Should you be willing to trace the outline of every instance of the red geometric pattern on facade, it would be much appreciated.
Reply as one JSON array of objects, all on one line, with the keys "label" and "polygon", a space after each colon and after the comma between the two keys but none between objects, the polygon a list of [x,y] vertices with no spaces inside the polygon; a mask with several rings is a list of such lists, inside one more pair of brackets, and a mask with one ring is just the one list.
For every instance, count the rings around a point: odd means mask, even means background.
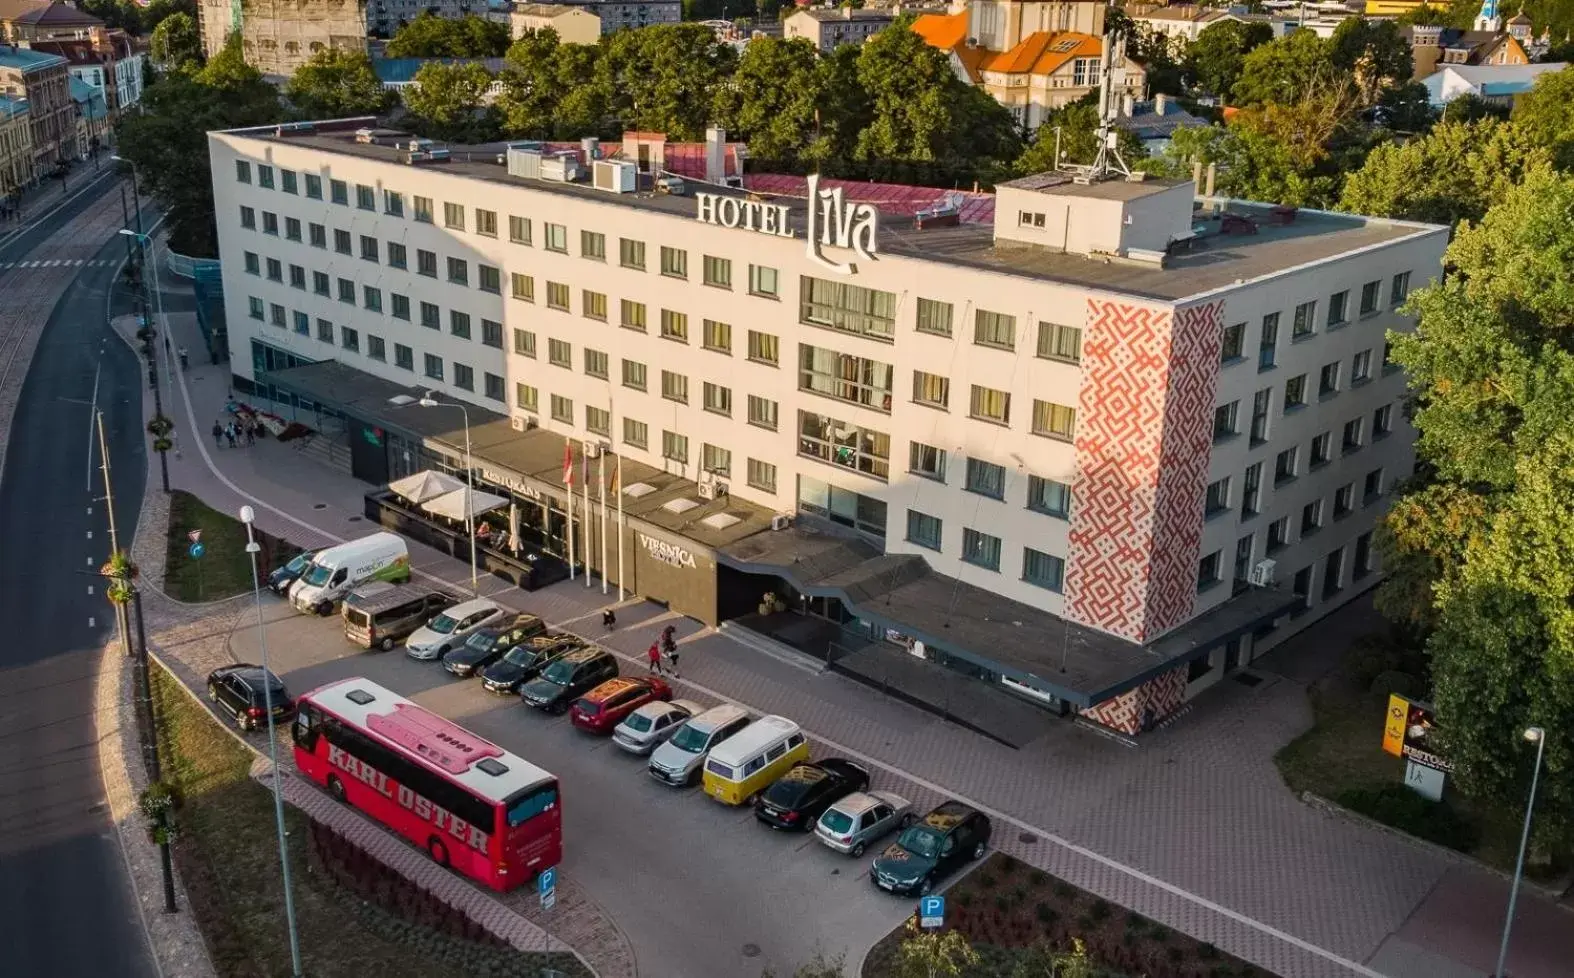
[{"label": "red geometric pattern on facade", "polygon": [[1090,298],[1084,330],[1083,375],[1075,437],[1076,474],[1073,486],[1074,506],[1069,534],[1066,607],[1071,620],[1135,641],[1143,640],[1155,529],[1155,507],[1163,443],[1165,404],[1171,355],[1171,313],[1166,309]]},{"label": "red geometric pattern on facade", "polygon": [[1144,716],[1147,710],[1152,709],[1151,723],[1156,724],[1181,708],[1187,684],[1187,667],[1182,666],[1162,674],[1134,689],[1082,711],[1081,715],[1106,727],[1128,735],[1142,733]]},{"label": "red geometric pattern on facade", "polygon": [[1141,640],[1145,643],[1186,621],[1191,616],[1197,592],[1197,576],[1222,338],[1223,300],[1177,310],[1173,317],[1169,371],[1155,507],[1155,524],[1147,606]]}]

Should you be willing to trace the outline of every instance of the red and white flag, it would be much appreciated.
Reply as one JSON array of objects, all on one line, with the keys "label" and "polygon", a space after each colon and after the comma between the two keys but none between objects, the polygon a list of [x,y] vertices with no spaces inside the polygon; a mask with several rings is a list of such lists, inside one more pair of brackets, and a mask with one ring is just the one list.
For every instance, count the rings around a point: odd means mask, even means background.
[{"label": "red and white flag", "polygon": [[573,487],[573,471],[571,441],[565,439],[564,449],[563,470],[563,480],[566,487]]}]

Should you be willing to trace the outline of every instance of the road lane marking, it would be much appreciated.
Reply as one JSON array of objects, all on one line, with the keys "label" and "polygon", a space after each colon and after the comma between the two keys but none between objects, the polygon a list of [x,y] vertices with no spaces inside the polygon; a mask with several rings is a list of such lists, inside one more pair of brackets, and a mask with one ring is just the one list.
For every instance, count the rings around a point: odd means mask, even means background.
[{"label": "road lane marking", "polygon": [[96,626],[96,621],[95,617],[91,616],[88,619],[88,627],[92,628]]},{"label": "road lane marking", "polygon": [[88,584],[87,589],[87,594],[91,596],[95,592],[94,586]]},{"label": "road lane marking", "polygon": [[89,530],[85,532],[87,539],[91,540],[93,537],[93,531]]},{"label": "road lane marking", "polygon": [[86,559],[87,565],[91,566],[95,563],[93,557],[89,556]]}]

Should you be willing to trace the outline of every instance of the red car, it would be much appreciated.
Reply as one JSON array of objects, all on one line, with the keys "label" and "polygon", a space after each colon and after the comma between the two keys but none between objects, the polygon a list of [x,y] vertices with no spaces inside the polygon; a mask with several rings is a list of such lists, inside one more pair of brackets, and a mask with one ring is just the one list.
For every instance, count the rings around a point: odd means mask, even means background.
[{"label": "red car", "polygon": [[590,691],[574,703],[570,711],[570,722],[578,728],[600,735],[609,735],[628,715],[641,706],[654,700],[669,701],[673,692],[664,680],[657,678],[633,677],[619,677],[608,680]]}]

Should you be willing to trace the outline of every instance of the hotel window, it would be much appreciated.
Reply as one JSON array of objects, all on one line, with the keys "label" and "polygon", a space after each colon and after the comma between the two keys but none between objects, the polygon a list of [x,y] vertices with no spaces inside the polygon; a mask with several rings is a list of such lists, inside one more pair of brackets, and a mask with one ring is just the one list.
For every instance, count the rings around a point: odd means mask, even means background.
[{"label": "hotel window", "polygon": [[1272,388],[1264,388],[1254,394],[1250,432],[1250,443],[1253,448],[1267,440],[1271,402]]},{"label": "hotel window", "polygon": [[660,337],[688,343],[687,322],[687,315],[663,308],[660,313]]},{"label": "hotel window", "polygon": [[1383,469],[1379,468],[1368,472],[1364,478],[1363,489],[1363,500],[1368,502],[1382,495],[1382,483]]},{"label": "hotel window", "polygon": [[348,255],[352,254],[352,236],[349,231],[341,229],[334,229],[334,251],[339,254]]},{"label": "hotel window", "polygon": [[625,418],[622,426],[624,443],[640,449],[646,449],[648,445],[648,427],[645,423],[629,418]]},{"label": "hotel window", "polygon": [[1392,342],[1385,342],[1383,350],[1381,367],[1383,375],[1387,375],[1400,369],[1400,365],[1393,359],[1393,347]]},{"label": "hotel window", "polygon": [[1029,227],[1043,229],[1046,225],[1046,216],[1044,212],[1019,211],[1019,227]]},{"label": "hotel window", "polygon": [[294,311],[292,315],[293,316],[295,332],[301,335],[310,335],[310,318],[306,313],[299,311]]},{"label": "hotel window", "polygon": [[914,441],[910,443],[909,473],[945,483],[946,463],[947,454],[944,449]]},{"label": "hotel window", "polygon": [[746,468],[748,485],[759,490],[775,494],[777,487],[777,470],[776,465],[749,457]]},{"label": "hotel window", "polygon": [[424,373],[427,378],[439,381],[444,380],[444,367],[442,358],[432,354],[424,354]]},{"label": "hotel window", "polygon": [[299,219],[287,216],[285,220],[285,236],[287,240],[299,242],[302,240],[301,227],[301,223]]},{"label": "hotel window", "polygon": [[1321,594],[1325,600],[1341,591],[1343,587],[1342,583],[1344,556],[1344,548],[1341,547],[1329,554],[1326,561]]},{"label": "hotel window", "polygon": [[338,301],[354,305],[356,301],[356,289],[354,281],[346,278],[337,278]]},{"label": "hotel window", "polygon": [[687,278],[687,251],[666,246],[662,246],[660,251],[661,267],[661,274],[674,277]]},{"label": "hotel window", "polygon": [[730,388],[724,387],[706,381],[703,385],[703,406],[706,411],[730,417],[732,412],[732,392]]},{"label": "hotel window", "polygon": [[887,505],[881,500],[827,484],[806,476],[800,476],[798,480],[798,504],[800,511],[812,514],[876,537],[884,538],[887,527]]},{"label": "hotel window", "polygon": [[343,180],[330,179],[330,199],[333,204],[343,206],[348,206],[348,184]]},{"label": "hotel window", "polygon": [[622,386],[641,391],[647,391],[647,366],[641,362],[625,359],[622,362]]},{"label": "hotel window", "polygon": [[1372,435],[1374,439],[1388,435],[1392,430],[1392,405],[1384,405],[1373,412],[1372,427]]},{"label": "hotel window", "polygon": [[949,303],[920,297],[917,301],[916,331],[947,337],[952,335],[953,306]]},{"label": "hotel window", "polygon": [[589,432],[606,437],[610,437],[610,431],[611,415],[609,410],[587,405],[585,409],[585,426]]},{"label": "hotel window", "polygon": [[536,338],[536,333],[515,327],[513,331],[513,352],[517,355],[533,358],[537,357]]},{"label": "hotel window", "polygon": [[942,551],[943,531],[942,519],[911,509],[907,513],[907,541],[916,545],[936,551]]},{"label": "hotel window", "polygon": [[306,287],[306,271],[303,266],[291,264],[289,267],[290,286],[304,291]]},{"label": "hotel window", "polygon": [[450,332],[454,337],[467,340],[471,339],[471,319],[469,314],[456,310],[450,310]]},{"label": "hotel window", "polygon": [[404,199],[401,193],[385,190],[383,194],[384,202],[384,211],[387,215],[400,218],[404,217]]},{"label": "hotel window", "polygon": [[1027,508],[1032,511],[1064,519],[1069,519],[1072,500],[1072,490],[1069,484],[1033,475],[1029,475],[1028,483]]},{"label": "hotel window", "polygon": [[1297,465],[1298,447],[1292,447],[1277,454],[1275,462],[1274,484],[1278,486],[1295,478],[1297,474]]},{"label": "hotel window", "polygon": [[845,423],[833,417],[800,410],[798,450],[799,455],[815,458],[830,464],[852,469],[881,480],[888,479],[890,439],[886,433]]},{"label": "hotel window", "polygon": [[275,184],[273,167],[267,165],[259,164],[257,168],[258,186],[264,189],[274,189]]},{"label": "hotel window", "polygon": [[1037,348],[1036,353],[1038,357],[1080,364],[1081,356],[1082,332],[1079,328],[1043,321],[1039,321],[1038,326]]},{"label": "hotel window", "polygon": [[378,263],[380,250],[378,241],[374,236],[361,235],[359,239],[360,249],[360,256],[362,260],[374,263]]},{"label": "hotel window", "polygon": [[572,345],[567,341],[553,338],[549,338],[549,363],[555,366],[572,369]]},{"label": "hotel window", "polygon": [[321,249],[326,249],[327,245],[327,237],[325,225],[314,223],[310,223],[308,227],[309,244],[313,247]]},{"label": "hotel window", "polygon": [[322,190],[322,180],[320,176],[311,174],[305,175],[305,188],[307,197],[313,199],[321,200],[323,195]]},{"label": "hotel window", "polygon": [[478,288],[482,291],[494,294],[500,294],[501,290],[500,279],[501,272],[498,268],[483,264],[477,264],[478,278]]},{"label": "hotel window", "polygon": [[1251,566],[1255,535],[1254,533],[1249,533],[1237,540],[1233,572],[1233,580],[1243,582],[1248,580]]},{"label": "hotel window", "polygon": [[520,273],[511,273],[511,294],[514,299],[530,302],[535,301],[534,277]]},{"label": "hotel window", "polygon": [[437,274],[437,256],[435,252],[417,249],[417,270],[419,275],[436,278]]},{"label": "hotel window", "polygon": [[252,181],[252,175],[251,164],[245,160],[236,160],[236,178],[239,183],[250,184]]},{"label": "hotel window", "polygon": [[662,434],[662,457],[686,465],[688,460],[688,437],[673,432],[664,430]]},{"label": "hotel window", "polygon": [[753,425],[775,431],[778,427],[778,405],[776,401],[754,395],[748,395],[748,422]]},{"label": "hotel window", "polygon": [[260,259],[258,253],[248,252],[244,252],[244,266],[246,273],[256,276],[260,275]]},{"label": "hotel window", "polygon": [[420,301],[420,320],[423,327],[436,330],[441,328],[440,315],[440,309],[436,304],[424,301]]},{"label": "hotel window", "polygon": [[481,236],[497,238],[497,215],[495,211],[480,209],[474,210],[475,222],[475,233]]},{"label": "hotel window", "polygon": [[412,348],[406,345],[395,343],[395,366],[401,369],[413,371],[414,367],[414,353]]},{"label": "hotel window", "polygon": [[345,326],[340,328],[341,342],[342,349],[352,352],[359,352],[359,335],[358,331],[350,327]]},{"label": "hotel window", "polygon": [[571,399],[553,394],[550,399],[550,412],[553,420],[562,423],[572,425],[574,421],[574,414],[573,403]]},{"label": "hotel window", "polygon": [[1265,554],[1273,554],[1288,544],[1288,523],[1289,517],[1282,517],[1269,524],[1265,549]]},{"label": "hotel window", "polygon": [[633,239],[620,238],[620,266],[643,271],[646,267],[645,250],[645,242]]},{"label": "hotel window", "polygon": [[468,286],[468,264],[464,259],[449,257],[447,261],[447,277],[449,282],[463,286]]},{"label": "hotel window", "polygon": [[509,238],[512,243],[527,245],[532,245],[532,229],[530,219],[511,215],[509,219]]},{"label": "hotel window", "polygon": [[414,218],[417,222],[428,223],[433,223],[433,202],[431,198],[416,195],[413,199],[413,208]]},{"label": "hotel window", "polygon": [[276,213],[263,211],[262,213],[263,223],[263,233],[269,235],[278,236],[278,222]]},{"label": "hotel window", "polygon": [[800,372],[799,389],[889,413],[891,405],[893,367],[876,361],[800,343]]},{"label": "hotel window", "polygon": [[731,452],[726,449],[706,443],[702,445],[701,470],[724,478],[730,477],[731,469]]},{"label": "hotel window", "polygon": [[688,404],[688,376],[671,371],[663,370],[661,375],[662,398],[685,404]]},{"label": "hotel window", "polygon": [[647,332],[647,310],[645,304],[624,298],[621,302],[620,317],[620,325],[625,328],[634,329],[641,332]]},{"label": "hotel window", "polygon": [[1301,339],[1313,334],[1315,327],[1315,314],[1316,302],[1312,301],[1299,304],[1295,307],[1292,328],[1292,341]]},{"label": "hotel window", "polygon": [[732,275],[731,260],[707,255],[702,258],[702,280],[705,285],[728,289],[732,289]]},{"label": "hotel window", "polygon": [[582,290],[582,315],[593,320],[602,321],[607,321],[607,298],[605,294],[588,290]]},{"label": "hotel window", "polygon": [[976,385],[971,386],[970,406],[970,416],[976,419],[1002,424],[1009,424],[1010,404],[1010,393]]},{"label": "hotel window", "polygon": [[1344,426],[1342,434],[1342,453],[1348,454],[1358,450],[1363,446],[1363,418],[1357,418],[1347,422]]},{"label": "hotel window", "polygon": [[296,171],[280,169],[281,189],[284,193],[293,194],[298,194],[298,183]]},{"label": "hotel window", "polygon": [[382,310],[382,295],[380,289],[370,286],[363,286],[363,306],[366,310],[380,313]]},{"label": "hotel window", "polygon": [[779,361],[779,344],[777,335],[752,330],[748,330],[748,357],[751,361],[773,365],[777,365]]},{"label": "hotel window", "polygon": [[1372,531],[1368,531],[1357,538],[1355,543],[1352,576],[1354,580],[1359,580],[1371,573],[1374,568],[1372,548]]},{"label": "hotel window", "polygon": [[779,274],[777,269],[772,267],[752,264],[749,267],[749,290],[752,295],[775,298],[779,296]]},{"label": "hotel window", "polygon": [[889,342],[893,342],[897,299],[894,293],[861,287],[844,282],[834,282],[801,275],[800,280],[800,318],[802,322]]},{"label": "hotel window", "polygon": [[1230,508],[1230,478],[1226,477],[1210,483],[1207,487],[1205,497],[1205,515],[1210,517],[1226,511]]},{"label": "hotel window", "polygon": [[489,399],[501,402],[505,401],[505,381],[503,377],[488,372],[484,374],[484,394]]},{"label": "hotel window", "polygon": [[390,267],[401,269],[407,269],[407,250],[405,245],[390,241],[387,245],[387,263]]},{"label": "hotel window", "polygon": [[283,277],[282,264],[278,259],[270,258],[266,258],[266,276],[270,281],[281,282]]},{"label": "hotel window", "polygon": [[570,290],[569,285],[548,281],[546,292],[546,305],[553,309],[566,312],[570,310]]},{"label": "hotel window", "polygon": [[1261,484],[1263,463],[1257,462],[1248,467],[1245,471],[1243,478],[1241,515],[1243,519],[1257,515],[1260,509]]},{"label": "hotel window", "polygon": [[1217,442],[1235,436],[1238,432],[1238,417],[1239,401],[1232,401],[1227,404],[1218,406],[1215,411],[1213,427],[1213,440]]},{"label": "hotel window", "polygon": [[1356,353],[1352,361],[1350,384],[1353,387],[1369,380],[1371,375],[1372,350],[1368,349]]},{"label": "hotel window", "polygon": [[1074,438],[1076,422],[1076,408],[1036,399],[1033,404],[1032,433],[1064,441],[1070,441]]},{"label": "hotel window", "polygon": [[586,230],[581,230],[581,256],[589,259],[601,261],[605,261],[605,234]]},{"label": "hotel window", "polygon": [[563,225],[547,222],[544,226],[545,239],[544,246],[546,250],[564,254],[568,254],[567,239],[567,228]]},{"label": "hotel window", "polygon": [[285,318],[286,311],[284,306],[274,303],[270,303],[269,308],[270,321],[272,325],[277,326],[282,328],[286,325]]},{"label": "hotel window", "polygon": [[1331,432],[1324,432],[1313,438],[1310,446],[1309,461],[1309,469],[1316,468],[1328,463],[1332,459],[1331,446]]},{"label": "hotel window", "polygon": [[515,404],[518,409],[534,412],[538,412],[538,389],[522,382],[516,382],[515,389]]},{"label": "hotel window", "polygon": [[398,293],[390,293],[391,314],[394,318],[406,321],[411,321],[411,307],[409,297]]},{"label": "hotel window", "polygon": [[444,202],[444,227],[464,231],[465,227],[465,207],[461,204]]},{"label": "hotel window", "polygon": [[607,379],[609,371],[609,358],[607,353],[586,347],[583,351],[584,371],[586,375],[602,379]]},{"label": "hotel window", "polygon": [[362,210],[369,211],[375,211],[375,188],[367,185],[357,185],[356,189],[357,193],[357,207]]},{"label": "hotel window", "polygon": [[915,370],[913,381],[913,399],[915,403],[947,410],[949,403],[949,378],[936,374]]},{"label": "hotel window", "polygon": [[322,296],[329,296],[331,291],[331,279],[326,273],[318,271],[313,271],[312,275],[313,283],[313,287],[312,291],[316,294]]},{"label": "hotel window", "polygon": [[1222,582],[1222,551],[1216,550],[1199,560],[1198,569],[1198,591],[1204,591]]},{"label": "hotel window", "polygon": [[1343,518],[1354,510],[1354,483],[1349,483],[1336,490],[1334,497],[1333,515],[1335,519]]},{"label": "hotel window", "polygon": [[1397,274],[1392,277],[1390,293],[1390,306],[1397,308],[1405,302],[1410,288],[1410,272],[1406,271]]},{"label": "hotel window", "polygon": [[1015,330],[1015,316],[979,309],[975,313],[975,327],[974,344],[1006,350],[1014,350]]},{"label": "hotel window", "polygon": [[1362,317],[1376,313],[1380,305],[1381,282],[1376,280],[1363,284],[1361,292],[1359,312]]},{"label": "hotel window", "polygon": [[1221,350],[1221,363],[1229,363],[1242,358],[1244,346],[1245,322],[1225,326],[1222,333]]},{"label": "hotel window", "polygon": [[1024,548],[1022,578],[1024,582],[1058,593],[1063,591],[1065,565],[1064,559],[1029,548]]},{"label": "hotel window", "polygon": [[453,384],[461,389],[474,392],[473,370],[470,366],[456,363],[453,367]]},{"label": "hotel window", "polygon": [[965,490],[995,499],[1003,499],[1005,484],[1005,468],[999,465],[969,456],[967,460]]},{"label": "hotel window", "polygon": [[1302,539],[1314,534],[1323,526],[1323,519],[1322,500],[1318,499],[1304,505],[1302,510],[1299,533]]},{"label": "hotel window", "polygon": [[367,342],[367,354],[368,358],[378,361],[386,361],[386,343],[384,338],[368,334],[366,338]]},{"label": "hotel window", "polygon": [[1259,349],[1259,370],[1270,369],[1276,365],[1277,330],[1279,319],[1279,313],[1271,313],[1263,317]]},{"label": "hotel window", "polygon": [[1283,411],[1287,414],[1298,408],[1305,406],[1306,402],[1306,375],[1302,374],[1289,379],[1285,385]]},{"label": "hotel window", "polygon": [[964,528],[962,543],[962,559],[966,562],[998,573],[1001,551],[1001,542],[1000,538],[969,528]]},{"label": "hotel window", "polygon": [[705,318],[702,322],[702,344],[705,349],[730,355],[732,350],[731,329],[730,324]]},{"label": "hotel window", "polygon": [[1320,371],[1319,388],[1319,398],[1326,398],[1337,393],[1339,389],[1340,362],[1334,362],[1323,366]]}]

